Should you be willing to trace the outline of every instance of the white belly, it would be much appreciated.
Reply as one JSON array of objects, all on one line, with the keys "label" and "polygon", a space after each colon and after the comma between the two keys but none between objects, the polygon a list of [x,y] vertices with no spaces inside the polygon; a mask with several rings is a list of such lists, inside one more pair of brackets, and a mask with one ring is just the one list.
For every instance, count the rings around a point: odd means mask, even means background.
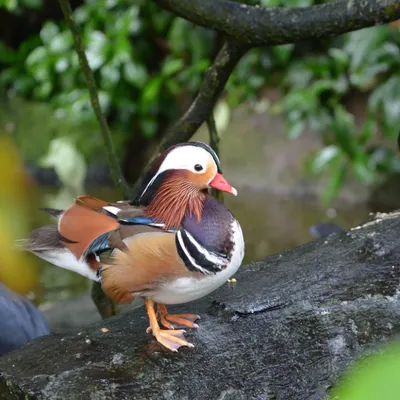
[{"label": "white belly", "polygon": [[241,228],[239,223],[235,220],[233,228],[233,239],[235,244],[231,260],[227,267],[220,272],[215,274],[199,278],[180,278],[172,282],[166,283],[150,296],[156,302],[166,304],[178,304],[185,303],[196,300],[205,296],[212,292],[224,284],[237,271],[241,264],[244,256],[244,240]]}]

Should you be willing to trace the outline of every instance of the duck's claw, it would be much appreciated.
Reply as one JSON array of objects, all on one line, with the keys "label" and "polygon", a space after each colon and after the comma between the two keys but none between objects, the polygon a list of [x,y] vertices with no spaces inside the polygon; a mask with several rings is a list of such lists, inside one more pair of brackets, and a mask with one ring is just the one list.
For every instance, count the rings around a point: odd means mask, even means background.
[{"label": "duck's claw", "polygon": [[[185,330],[176,330],[172,329],[168,330],[161,330],[157,321],[156,315],[154,309],[154,301],[145,299],[145,302],[149,317],[150,325],[145,332],[150,333],[151,331],[156,340],[165,347],[172,351],[176,352],[180,347],[185,346],[190,347],[194,347],[194,345],[185,340],[184,336]],[[192,323],[189,319],[187,322]]]},{"label": "duck's claw", "polygon": [[180,330],[163,330],[159,330],[153,333],[153,334],[159,343],[166,347],[172,351],[176,352],[180,347],[185,346],[193,348],[194,345],[185,340],[183,333],[186,331]]},{"label": "duck's claw", "polygon": [[183,328],[187,327],[188,328],[198,328],[198,325],[193,322],[200,318],[198,315],[192,314],[180,314],[176,315],[170,314],[168,314],[166,315],[161,316],[161,324],[165,327],[169,329]]},{"label": "duck's claw", "polygon": [[178,314],[176,315],[172,314],[168,314],[167,307],[163,304],[158,304],[158,316],[159,314],[161,324],[168,329],[185,328],[198,328],[198,325],[193,322],[200,318],[200,316],[195,314]]}]

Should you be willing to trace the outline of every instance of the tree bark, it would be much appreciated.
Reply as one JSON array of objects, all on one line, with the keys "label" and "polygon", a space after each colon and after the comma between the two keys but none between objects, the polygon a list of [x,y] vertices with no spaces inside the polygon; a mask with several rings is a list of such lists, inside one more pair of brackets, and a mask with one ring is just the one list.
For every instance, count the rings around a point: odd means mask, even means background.
[{"label": "tree bark", "polygon": [[399,250],[400,212],[388,214],[381,214],[362,226],[308,243],[241,268],[235,285],[227,284],[201,301],[168,308],[170,312],[187,312],[200,314],[199,329],[187,331],[186,337],[195,345],[194,349],[185,348],[174,354],[162,348],[145,331],[148,323],[144,307],[104,321],[79,332],[60,333],[42,337],[0,358],[0,399],[78,399],[99,398],[122,399],[308,399],[317,400],[325,398],[344,370],[360,357],[379,350],[380,346],[400,334],[400,301],[398,290],[400,277]]},{"label": "tree bark", "polygon": [[198,25],[217,30],[238,41],[254,46],[294,43],[303,40],[336,36],[351,31],[397,20],[400,16],[400,0],[371,0],[359,1],[349,0],[331,1],[323,4],[306,7],[263,7],[246,5],[239,2],[228,0],[153,0],[161,7],[173,13]]}]

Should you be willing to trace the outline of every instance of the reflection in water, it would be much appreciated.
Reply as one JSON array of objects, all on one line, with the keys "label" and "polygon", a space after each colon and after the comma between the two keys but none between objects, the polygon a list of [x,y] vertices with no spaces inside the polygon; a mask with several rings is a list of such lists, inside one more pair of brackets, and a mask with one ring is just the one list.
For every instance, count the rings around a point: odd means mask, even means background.
[{"label": "reflection in water", "polygon": [[226,199],[226,203],[241,223],[245,235],[246,249],[245,263],[262,259],[266,256],[291,248],[299,246],[313,239],[310,233],[311,226],[322,221],[333,222],[345,228],[349,228],[357,225],[366,220],[369,210],[359,205],[349,208],[343,207],[336,209],[336,218],[328,218],[326,211],[318,202],[300,198],[286,198],[276,197],[267,193],[246,193],[241,196]]},{"label": "reflection in water", "polygon": [[[336,210],[337,216],[331,219],[327,217],[326,212],[317,202],[298,198],[283,198],[275,197],[267,193],[253,193],[241,190],[238,197],[225,196],[225,202],[241,223],[246,243],[246,251],[244,264],[284,250],[298,246],[313,239],[309,231],[310,227],[319,222],[328,220],[346,228],[350,228],[366,220],[369,210],[358,205],[348,208],[342,207]],[[71,295],[87,291],[90,286],[90,282],[77,274],[49,265],[42,260],[42,289],[37,293],[40,302],[49,301],[70,297]],[[54,208],[62,208],[66,206],[66,198],[69,194],[56,189],[41,189],[42,201],[40,207],[48,207],[49,200]],[[120,199],[118,192],[109,188],[88,189],[86,193],[106,200],[113,201]],[[33,216],[35,227],[51,221],[48,215],[39,211]],[[53,204],[58,197],[62,204]],[[70,202],[73,201],[74,194],[70,194]]]}]

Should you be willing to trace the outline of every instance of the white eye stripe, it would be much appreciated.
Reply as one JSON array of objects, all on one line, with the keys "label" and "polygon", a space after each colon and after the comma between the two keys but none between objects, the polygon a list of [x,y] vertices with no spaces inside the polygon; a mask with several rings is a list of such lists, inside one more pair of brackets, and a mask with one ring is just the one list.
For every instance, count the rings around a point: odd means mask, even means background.
[{"label": "white eye stripe", "polygon": [[[178,147],[174,149],[169,153],[161,164],[157,172],[146,186],[141,195],[140,198],[144,195],[148,188],[150,187],[160,174],[168,170],[185,169],[197,174],[200,174],[205,172],[210,162],[214,165],[216,170],[218,169],[213,157],[208,151],[201,147],[188,145],[186,146]],[[196,171],[194,167],[198,164],[204,168],[200,171]]]}]

